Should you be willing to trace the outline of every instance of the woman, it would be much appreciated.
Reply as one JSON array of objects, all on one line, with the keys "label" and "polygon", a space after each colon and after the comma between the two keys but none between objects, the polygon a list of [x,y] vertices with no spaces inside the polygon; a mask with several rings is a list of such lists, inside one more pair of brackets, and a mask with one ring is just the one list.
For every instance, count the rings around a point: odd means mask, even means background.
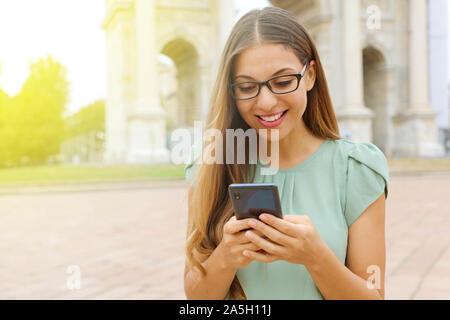
[{"label": "woman", "polygon": [[[226,129],[278,130],[279,136],[275,142],[268,133],[266,143],[279,143],[278,172],[273,175],[261,175],[259,169],[270,166],[258,158],[258,164],[207,164],[197,165],[192,161],[186,167],[186,178],[192,183],[189,192],[189,213],[186,249],[185,292],[188,299],[384,299],[385,241],[385,200],[388,190],[388,167],[383,153],[371,143],[357,143],[341,139],[329,94],[323,69],[314,44],[305,29],[285,10],[270,7],[249,12],[236,23],[224,48],[212,97],[207,127],[217,129],[225,136]],[[227,190],[229,183],[273,183],[278,184],[284,219],[262,214],[259,219],[235,220]]]}]

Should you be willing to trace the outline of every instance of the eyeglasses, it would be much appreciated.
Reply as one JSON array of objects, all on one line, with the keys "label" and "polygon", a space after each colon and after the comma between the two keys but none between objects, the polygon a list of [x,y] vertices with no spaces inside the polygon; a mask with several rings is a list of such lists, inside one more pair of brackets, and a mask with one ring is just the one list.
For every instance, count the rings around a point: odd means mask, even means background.
[{"label": "eyeglasses", "polygon": [[247,100],[252,99],[258,96],[263,85],[266,85],[272,93],[277,94],[286,94],[294,91],[298,89],[300,81],[303,76],[309,65],[309,62],[307,62],[299,74],[291,74],[276,76],[269,79],[265,81],[260,82],[256,81],[250,81],[242,82],[231,84],[231,94],[234,100]]}]

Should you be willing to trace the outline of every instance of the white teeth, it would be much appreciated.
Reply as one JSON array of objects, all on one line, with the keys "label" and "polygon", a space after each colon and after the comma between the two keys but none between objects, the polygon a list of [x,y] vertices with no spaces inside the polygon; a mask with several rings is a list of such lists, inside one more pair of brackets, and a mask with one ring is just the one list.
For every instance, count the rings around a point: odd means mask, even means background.
[{"label": "white teeth", "polygon": [[283,112],[281,112],[277,114],[276,115],[267,117],[261,116],[259,117],[265,121],[272,122],[279,119],[282,116]]}]

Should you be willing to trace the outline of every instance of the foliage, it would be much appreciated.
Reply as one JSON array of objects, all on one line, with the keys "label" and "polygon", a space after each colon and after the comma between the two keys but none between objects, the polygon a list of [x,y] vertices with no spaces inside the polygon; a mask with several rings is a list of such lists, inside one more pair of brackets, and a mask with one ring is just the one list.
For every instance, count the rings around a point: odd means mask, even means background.
[{"label": "foliage", "polygon": [[66,118],[66,139],[68,139],[91,132],[105,132],[105,103],[102,99],[87,106],[82,108],[76,113]]},{"label": "foliage", "polygon": [[105,138],[105,103],[103,100],[99,100],[81,109],[76,113],[70,116],[65,119],[66,126],[65,131],[65,141],[61,146],[61,156],[60,160],[67,162],[79,161],[84,162],[97,162],[101,161],[104,150]]},{"label": "foliage", "polygon": [[65,127],[62,115],[66,108],[69,84],[67,80],[67,72],[65,67],[50,56],[48,56],[30,64],[30,74],[23,86],[21,91],[17,96],[10,98],[4,92],[0,90],[0,167],[5,167],[17,166],[25,164],[30,165],[44,163],[48,157],[59,154],[61,141],[64,137]]}]

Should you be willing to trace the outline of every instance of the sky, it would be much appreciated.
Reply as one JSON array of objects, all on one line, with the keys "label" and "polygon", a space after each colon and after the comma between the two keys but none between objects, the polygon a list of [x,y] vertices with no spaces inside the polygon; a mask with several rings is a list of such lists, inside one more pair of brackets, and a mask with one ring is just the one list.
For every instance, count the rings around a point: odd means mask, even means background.
[{"label": "sky", "polygon": [[0,0],[0,62],[1,66],[0,87],[11,96],[16,95],[20,90],[29,73],[29,64],[50,54],[68,69],[68,79],[70,83],[70,98],[68,106],[68,110],[75,110],[106,96],[106,86],[105,35],[100,26],[105,15],[105,0]]},{"label": "sky", "polygon": [[[100,26],[105,16],[105,0],[0,0],[0,63],[1,67],[0,86],[10,96],[17,95],[29,73],[29,63],[50,54],[68,69],[68,79],[70,83],[70,96],[68,106],[69,113],[73,113],[82,107],[95,101],[106,97],[106,44],[105,33]],[[250,9],[263,7],[268,5],[268,0],[235,0],[235,5],[238,11],[238,18]],[[449,64],[449,78],[450,76],[450,62]]]}]

